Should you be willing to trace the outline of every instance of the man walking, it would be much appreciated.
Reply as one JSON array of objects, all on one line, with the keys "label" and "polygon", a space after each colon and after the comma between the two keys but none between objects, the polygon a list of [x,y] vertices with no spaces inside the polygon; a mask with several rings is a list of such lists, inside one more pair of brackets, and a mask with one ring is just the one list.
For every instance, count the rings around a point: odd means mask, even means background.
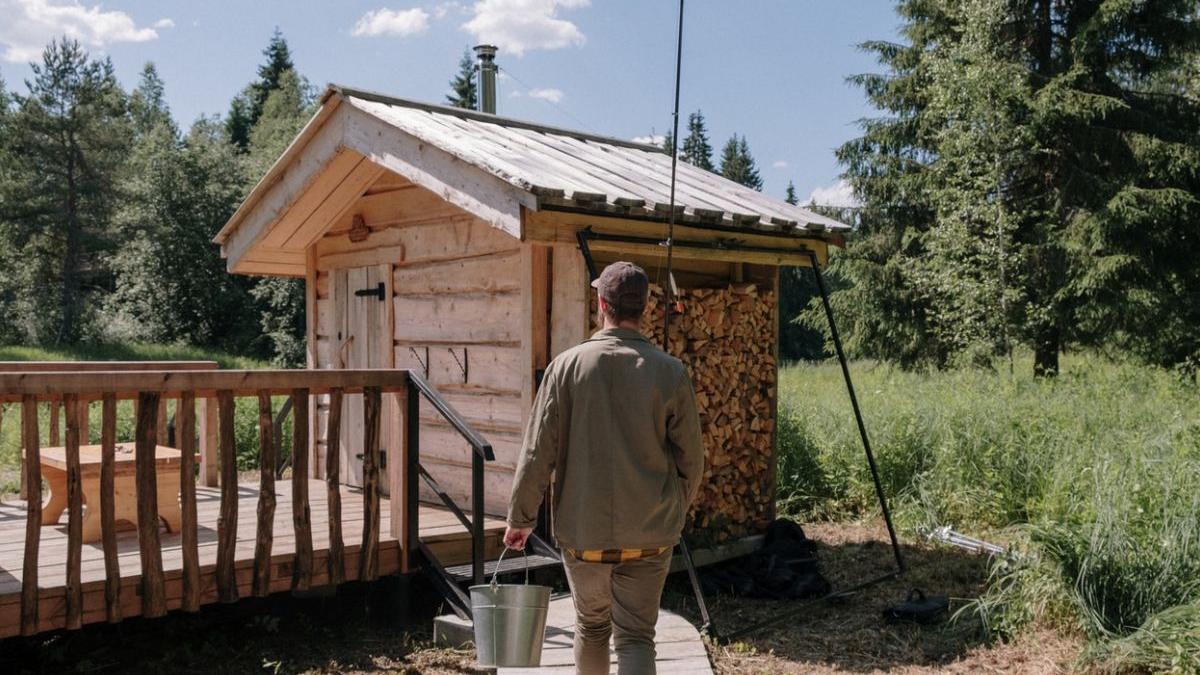
[{"label": "man walking", "polygon": [[592,338],[556,357],[547,368],[526,431],[510,503],[505,545],[523,550],[552,473],[554,477],[554,533],[560,546],[577,613],[574,646],[577,673],[609,673],[609,637],[613,636],[620,674],[639,675],[655,673],[655,628],[661,596],[674,545],[678,542],[687,512],[700,487],[704,455],[694,391],[683,363],[649,343],[638,330],[648,299],[648,278],[642,269],[626,261],[609,265],[592,285],[598,290],[601,328]]}]

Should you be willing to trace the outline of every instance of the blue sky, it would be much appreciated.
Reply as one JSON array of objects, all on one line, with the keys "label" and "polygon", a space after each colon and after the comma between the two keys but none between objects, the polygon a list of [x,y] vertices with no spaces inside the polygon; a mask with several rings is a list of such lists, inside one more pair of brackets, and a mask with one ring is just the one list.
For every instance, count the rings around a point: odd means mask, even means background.
[{"label": "blue sky", "polygon": [[[501,46],[500,114],[625,138],[662,134],[670,125],[677,3],[672,0],[349,0],[336,2],[177,0],[0,0],[0,75],[17,91],[29,73],[28,63],[52,35],[71,34],[97,53],[111,55],[121,81],[132,87],[144,62],[155,61],[166,83],[169,105],[184,126],[202,114],[224,114],[231,98],[252,79],[272,30],[278,25],[291,46],[298,69],[317,87],[333,82],[441,103],[463,48],[485,40]],[[745,134],[765,180],[765,191],[780,196],[790,178],[805,201],[816,189],[819,201],[841,201],[834,147],[857,134],[856,119],[873,114],[858,90],[843,81],[848,75],[877,69],[871,58],[855,46],[867,39],[894,39],[899,22],[889,0],[689,0],[685,20],[682,114],[700,108],[707,118],[711,141],[716,151],[734,133]]]}]

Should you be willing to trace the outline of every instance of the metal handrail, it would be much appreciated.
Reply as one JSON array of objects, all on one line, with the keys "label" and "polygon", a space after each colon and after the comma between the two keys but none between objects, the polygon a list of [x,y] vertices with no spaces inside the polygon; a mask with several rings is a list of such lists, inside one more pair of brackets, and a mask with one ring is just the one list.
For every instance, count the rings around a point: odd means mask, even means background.
[{"label": "metal handrail", "polygon": [[[445,582],[446,571],[421,540],[418,523],[419,513],[416,497],[421,480],[427,481],[438,496],[470,531],[472,544],[472,575],[475,584],[483,584],[485,535],[484,510],[484,461],[494,461],[495,457],[492,445],[470,426],[454,408],[422,377],[414,371],[407,370],[407,395],[405,419],[408,454],[406,473],[408,499],[408,552],[425,556],[425,567],[433,566],[433,576],[439,581]],[[462,511],[436,483],[420,461],[420,414],[419,395],[428,400],[441,415],[472,447],[471,516],[468,522]]]},{"label": "metal handrail", "polygon": [[422,377],[414,371],[410,370],[409,374],[411,382],[421,393],[439,412],[471,445],[474,451],[487,461],[494,461],[495,457],[492,446],[470,426],[450,404]]}]

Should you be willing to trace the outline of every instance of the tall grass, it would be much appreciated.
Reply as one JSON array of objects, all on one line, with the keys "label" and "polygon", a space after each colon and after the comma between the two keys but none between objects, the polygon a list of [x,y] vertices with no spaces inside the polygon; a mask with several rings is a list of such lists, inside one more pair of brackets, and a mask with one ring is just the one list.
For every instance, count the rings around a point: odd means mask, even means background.
[{"label": "tall grass", "polygon": [[[1200,395],[1195,384],[1166,371],[1091,357],[1074,357],[1057,380],[1044,381],[1022,374],[976,370],[914,374],[875,364],[855,364],[856,385],[886,488],[907,533],[943,524],[1008,540],[1025,555],[997,561],[989,591],[976,607],[990,628],[1008,635],[1037,620],[1090,636],[1094,660],[1108,668],[1200,668],[1200,570]],[[808,518],[854,517],[876,513],[874,493],[841,377],[836,365],[800,366],[782,372],[779,477],[783,508]],[[1187,650],[1171,641],[1186,640]]]}]

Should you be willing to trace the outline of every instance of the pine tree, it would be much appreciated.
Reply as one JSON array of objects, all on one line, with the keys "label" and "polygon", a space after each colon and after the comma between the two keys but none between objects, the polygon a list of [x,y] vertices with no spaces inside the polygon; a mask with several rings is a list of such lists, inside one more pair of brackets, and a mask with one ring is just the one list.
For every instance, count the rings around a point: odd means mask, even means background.
[{"label": "pine tree", "polygon": [[280,30],[276,27],[268,44],[263,53],[267,61],[258,67],[258,81],[250,85],[251,95],[251,123],[255,125],[263,113],[268,99],[272,93],[283,85],[283,79],[288,72],[295,73],[295,67],[290,53],[290,49]]},{"label": "pine tree", "polygon": [[[933,187],[927,167],[936,153],[936,126],[926,121],[928,54],[934,46],[952,38],[953,26],[943,13],[941,0],[901,0],[896,9],[902,20],[901,34],[905,42],[871,41],[860,48],[875,55],[884,72],[861,74],[848,79],[862,88],[868,102],[881,113],[861,123],[862,135],[840,146],[835,153],[846,169],[846,177],[862,200],[855,234],[844,251],[830,260],[829,279],[841,287],[830,298],[843,327],[845,348],[856,357],[887,360],[905,367],[947,364],[951,350],[937,339],[928,322],[933,303],[913,274],[924,262],[924,235],[935,223],[930,194]],[[823,309],[814,303],[802,315],[807,326],[827,331]]]},{"label": "pine tree", "polygon": [[263,113],[270,94],[280,87],[287,72],[296,73],[288,44],[277,27],[263,53],[266,60],[258,69],[258,79],[249,85],[231,101],[230,111],[226,120],[226,128],[231,141],[240,149],[246,149],[250,142],[250,134]]},{"label": "pine tree", "polygon": [[129,102],[131,119],[135,134],[143,134],[160,125],[166,125],[175,130],[175,125],[165,98],[165,86],[153,62],[147,62],[144,67],[137,88],[131,93]]},{"label": "pine tree", "polygon": [[446,96],[446,102],[450,106],[472,110],[478,110],[478,95],[475,77],[475,64],[469,49],[464,49],[459,65],[458,73],[450,82],[451,93]]},{"label": "pine tree", "polygon": [[201,118],[183,140],[167,132],[167,125],[156,125],[153,132],[140,137],[131,155],[124,204],[117,217],[126,240],[115,256],[116,278],[113,293],[105,300],[105,336],[111,339],[194,344],[250,353],[258,333],[249,290],[253,280],[228,274],[210,236],[231,216],[245,191],[236,150],[226,141],[222,127],[214,121]]},{"label": "pine tree", "polygon": [[[245,175],[249,181],[257,181],[270,167],[289,145],[312,114],[312,97],[306,82],[293,71],[287,70],[280,76],[276,87],[267,98],[261,114],[250,135],[248,151],[245,157]],[[259,312],[262,334],[268,342],[267,348],[274,356],[274,362],[281,366],[295,366],[303,364],[305,353],[305,307],[303,282],[285,278],[267,278],[258,281],[252,291]]]},{"label": "pine tree", "polygon": [[760,191],[762,187],[762,180],[758,172],[755,161],[750,153],[747,141],[743,135],[740,139],[735,133],[723,147],[719,173],[726,178]]},{"label": "pine tree", "polygon": [[850,285],[835,298],[836,310],[849,316],[849,344],[862,354],[894,359],[905,364],[981,361],[1019,341],[1034,351],[1034,372],[1053,376],[1065,344],[1118,345],[1164,365],[1198,363],[1200,354],[1194,298],[1200,289],[1188,260],[1200,252],[1189,233],[1200,214],[1200,108],[1177,76],[1200,52],[1200,27],[1193,3],[1180,0],[1145,4],[1048,0],[952,2],[945,0],[908,0],[900,5],[907,44],[869,43],[888,72],[856,78],[883,116],[864,122],[864,135],[839,149],[849,179],[864,202],[855,241],[832,267]]},{"label": "pine tree", "polygon": [[704,118],[702,112],[698,110],[688,116],[688,134],[682,143],[680,158],[684,161],[703,169],[710,171],[714,170],[712,158],[713,151],[708,139]]},{"label": "pine tree", "polygon": [[0,199],[0,222],[6,223],[3,244],[22,264],[5,274],[19,291],[14,314],[4,318],[16,324],[25,341],[59,344],[76,342],[87,334],[95,305],[93,295],[110,284],[108,257],[113,244],[111,216],[120,199],[118,180],[130,140],[126,98],[117,81],[110,60],[92,60],[76,41],[63,39],[46,47],[40,64],[31,64],[32,78],[27,82],[28,94],[16,97],[16,108],[10,116],[5,134],[10,152],[22,161],[14,163]]},{"label": "pine tree", "polygon": [[234,97],[231,102],[230,109],[225,121],[225,128],[226,134],[232,144],[241,150],[245,150],[249,143],[249,136],[253,126],[251,119],[251,104],[248,94],[244,91]]},{"label": "pine tree", "polygon": [[793,181],[789,180],[785,194],[785,202],[792,205],[798,205],[799,201]]},{"label": "pine tree", "polygon": [[676,152],[674,137],[672,131],[668,130],[664,135],[662,146],[663,151],[670,156]]},{"label": "pine tree", "polygon": [[245,175],[247,179],[255,182],[264,175],[296,136],[312,114],[312,96],[305,81],[290,69],[281,75],[276,87],[269,96],[263,106],[262,112],[250,133],[246,157]]}]

